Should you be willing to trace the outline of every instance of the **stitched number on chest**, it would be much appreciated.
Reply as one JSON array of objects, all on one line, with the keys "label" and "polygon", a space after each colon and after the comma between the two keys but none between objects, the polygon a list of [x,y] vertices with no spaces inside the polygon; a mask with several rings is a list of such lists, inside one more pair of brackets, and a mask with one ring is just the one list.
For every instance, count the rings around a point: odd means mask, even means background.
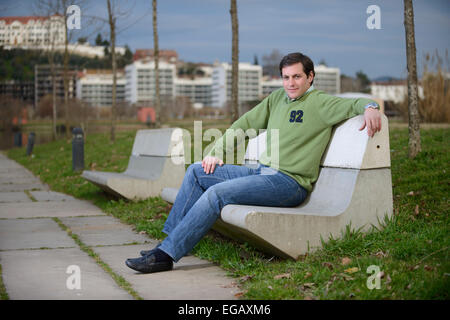
[{"label": "stitched number on chest", "polygon": [[291,110],[289,122],[303,122],[303,111],[301,110],[293,110],[292,112]]}]

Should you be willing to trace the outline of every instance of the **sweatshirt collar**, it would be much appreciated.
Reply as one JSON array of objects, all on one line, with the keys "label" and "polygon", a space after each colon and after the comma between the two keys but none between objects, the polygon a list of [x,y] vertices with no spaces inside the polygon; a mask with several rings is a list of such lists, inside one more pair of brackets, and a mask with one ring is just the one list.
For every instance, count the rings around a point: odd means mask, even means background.
[{"label": "sweatshirt collar", "polygon": [[289,98],[289,97],[286,93],[286,96],[288,100],[288,102],[292,102],[296,101],[300,99],[308,93],[312,91],[313,89],[314,91],[314,85],[311,85],[310,87],[305,93],[298,97],[294,99]]}]

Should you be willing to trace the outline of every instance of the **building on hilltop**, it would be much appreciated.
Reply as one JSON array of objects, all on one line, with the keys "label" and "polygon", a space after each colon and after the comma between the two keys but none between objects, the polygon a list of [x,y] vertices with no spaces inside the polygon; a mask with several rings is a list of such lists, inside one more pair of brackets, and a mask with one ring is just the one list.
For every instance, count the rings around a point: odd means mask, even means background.
[{"label": "building on hilltop", "polygon": [[57,46],[60,45],[64,45],[65,39],[64,17],[60,15],[53,15],[49,17],[37,16],[25,16],[19,17],[15,16],[7,17],[0,17],[0,46],[16,48],[34,48],[47,47],[51,45]]}]

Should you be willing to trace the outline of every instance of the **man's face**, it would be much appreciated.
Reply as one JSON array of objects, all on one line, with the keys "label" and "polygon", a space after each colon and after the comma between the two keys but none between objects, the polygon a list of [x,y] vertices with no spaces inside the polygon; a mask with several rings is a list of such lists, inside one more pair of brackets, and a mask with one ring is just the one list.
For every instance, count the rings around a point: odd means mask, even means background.
[{"label": "man's face", "polygon": [[282,68],[282,76],[284,89],[287,94],[291,99],[295,99],[299,97],[305,93],[310,87],[314,77],[311,70],[309,77],[304,73],[304,69],[302,63],[298,63]]}]

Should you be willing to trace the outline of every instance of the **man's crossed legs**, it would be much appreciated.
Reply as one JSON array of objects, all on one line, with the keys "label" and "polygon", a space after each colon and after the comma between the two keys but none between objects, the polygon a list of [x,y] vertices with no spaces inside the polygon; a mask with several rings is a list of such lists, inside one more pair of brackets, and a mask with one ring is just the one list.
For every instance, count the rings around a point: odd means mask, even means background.
[{"label": "man's crossed legs", "polygon": [[200,163],[194,163],[188,167],[180,189],[162,231],[168,235],[156,249],[150,251],[141,258],[129,259],[125,263],[131,268],[144,273],[169,270],[173,268],[173,261],[176,262],[189,252],[203,237],[210,229],[218,218],[223,207],[228,204],[286,207],[298,206],[307,197],[307,191],[303,188],[292,178],[271,168],[261,165],[254,169],[243,166],[233,165],[217,166],[213,173],[206,174]]}]

